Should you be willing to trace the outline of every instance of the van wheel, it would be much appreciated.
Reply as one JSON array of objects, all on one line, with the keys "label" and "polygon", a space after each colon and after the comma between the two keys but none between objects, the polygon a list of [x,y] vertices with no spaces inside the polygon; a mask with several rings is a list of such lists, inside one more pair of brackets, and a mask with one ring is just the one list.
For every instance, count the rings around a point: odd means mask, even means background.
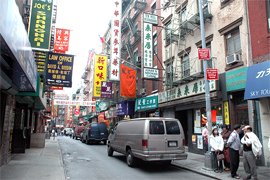
[{"label": "van wheel", "polygon": [[134,167],[136,164],[136,159],[133,155],[131,150],[130,148],[127,152],[126,157],[126,161],[128,166],[130,167]]},{"label": "van wheel", "polygon": [[108,157],[109,155],[110,157],[113,156],[113,152],[114,152],[112,148],[108,145],[107,150]]}]

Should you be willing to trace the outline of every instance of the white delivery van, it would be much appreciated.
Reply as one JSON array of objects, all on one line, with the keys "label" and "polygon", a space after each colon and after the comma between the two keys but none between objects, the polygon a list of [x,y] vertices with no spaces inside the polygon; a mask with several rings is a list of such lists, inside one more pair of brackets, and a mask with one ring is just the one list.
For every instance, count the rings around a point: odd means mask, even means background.
[{"label": "white delivery van", "polygon": [[149,118],[142,118],[126,120],[123,120],[117,123],[108,138],[108,143],[107,150],[108,156],[112,156],[114,151],[121,153],[126,155],[126,161],[128,166],[135,166],[137,158],[146,161],[161,161],[165,163],[169,163],[173,160],[182,160],[187,159],[187,154],[185,153],[185,149],[184,145],[185,141],[185,136],[181,125],[179,121],[180,120],[168,118],[157,117]]}]

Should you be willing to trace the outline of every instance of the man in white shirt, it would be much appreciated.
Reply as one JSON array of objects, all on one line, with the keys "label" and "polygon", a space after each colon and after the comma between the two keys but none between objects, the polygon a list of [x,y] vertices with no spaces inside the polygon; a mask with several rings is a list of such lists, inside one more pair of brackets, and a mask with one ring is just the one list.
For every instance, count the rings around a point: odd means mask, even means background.
[{"label": "man in white shirt", "polygon": [[[257,179],[256,162],[256,157],[254,154],[252,145],[253,141],[258,141],[258,139],[256,135],[252,132],[252,128],[249,126],[245,126],[245,128],[243,129],[245,133],[244,137],[241,140],[242,145],[243,143],[243,161],[244,169],[247,175],[245,179]],[[255,138],[253,137],[256,136]]]}]

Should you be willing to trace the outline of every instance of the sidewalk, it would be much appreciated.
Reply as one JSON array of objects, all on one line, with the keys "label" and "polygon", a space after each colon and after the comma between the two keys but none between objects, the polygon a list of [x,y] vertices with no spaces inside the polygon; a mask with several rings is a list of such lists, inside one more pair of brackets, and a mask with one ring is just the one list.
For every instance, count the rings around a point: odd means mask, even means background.
[{"label": "sidewalk", "polygon": [[[231,178],[230,173],[230,171],[227,172],[225,171],[221,173],[216,173],[213,171],[204,170],[203,168],[204,168],[205,159],[204,155],[194,154],[195,153],[185,152],[189,155],[188,156],[187,160],[181,160],[173,161],[172,164],[182,168],[185,169],[191,170],[191,171],[205,175],[216,179],[227,180],[231,180],[234,178]],[[270,167],[260,166],[258,168],[257,166],[258,179],[261,180],[269,180],[270,178]],[[242,177],[239,179],[242,179],[246,177],[245,170],[244,172],[243,162],[240,162],[240,164],[237,173]]]},{"label": "sidewalk", "polygon": [[51,139],[45,139],[45,148],[36,148],[26,149],[25,153],[21,154],[13,154],[9,163],[0,167],[0,179],[2,180],[6,179],[13,180],[38,180],[42,179],[50,180],[54,179],[65,180],[64,168],[63,167],[61,153],[59,147],[57,137],[54,141],[51,137]]}]

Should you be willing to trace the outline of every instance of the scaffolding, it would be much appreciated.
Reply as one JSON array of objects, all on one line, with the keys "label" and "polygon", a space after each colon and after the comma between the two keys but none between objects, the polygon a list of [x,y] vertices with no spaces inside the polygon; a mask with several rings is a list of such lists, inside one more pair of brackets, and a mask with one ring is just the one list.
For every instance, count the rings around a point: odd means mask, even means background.
[{"label": "scaffolding", "polygon": [[[166,89],[170,89],[174,87],[203,77],[203,73],[202,62],[198,58],[198,57],[191,59],[187,56],[190,50],[187,46],[187,39],[188,35],[193,36],[196,29],[200,29],[200,20],[198,8],[198,0],[169,0],[170,5],[173,5],[172,10],[172,17],[169,23],[166,24],[165,28],[166,34],[165,38],[166,48],[166,61],[167,65],[165,73],[165,83]],[[213,15],[211,14],[210,7],[211,2],[206,0],[202,0],[203,8],[204,22],[211,23]],[[211,61],[212,63],[215,61]],[[213,67],[213,65],[209,67]]]}]

